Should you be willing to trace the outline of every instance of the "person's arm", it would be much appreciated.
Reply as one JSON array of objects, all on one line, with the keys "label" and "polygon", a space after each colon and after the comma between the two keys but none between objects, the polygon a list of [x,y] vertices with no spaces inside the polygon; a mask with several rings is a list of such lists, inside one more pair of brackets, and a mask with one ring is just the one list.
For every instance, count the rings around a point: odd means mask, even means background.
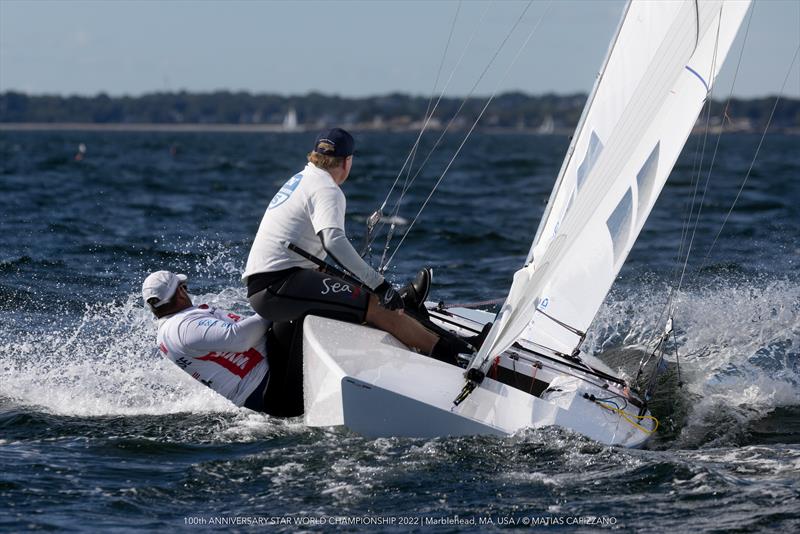
[{"label": "person's arm", "polygon": [[384,282],[384,278],[361,258],[352,246],[345,234],[340,228],[326,228],[319,232],[323,246],[328,254],[338,263],[369,287],[374,290]]},{"label": "person's arm", "polygon": [[315,232],[319,236],[326,251],[336,261],[372,290],[377,295],[382,306],[391,310],[401,309],[403,305],[402,300],[389,282],[367,264],[355,251],[344,233],[344,215],[346,203],[344,196],[339,187],[321,189],[313,195],[311,205],[311,218]]},{"label": "person's arm", "polygon": [[243,352],[255,346],[266,333],[269,322],[258,315],[254,315],[236,322],[223,320],[213,316],[193,318],[180,324],[179,331],[182,344],[187,347],[198,351],[221,352]]},{"label": "person's arm", "polygon": [[320,231],[319,234],[326,252],[348,271],[370,288],[377,295],[382,306],[391,310],[403,308],[402,299],[389,282],[362,259],[352,246],[342,230],[338,228],[327,228]]}]

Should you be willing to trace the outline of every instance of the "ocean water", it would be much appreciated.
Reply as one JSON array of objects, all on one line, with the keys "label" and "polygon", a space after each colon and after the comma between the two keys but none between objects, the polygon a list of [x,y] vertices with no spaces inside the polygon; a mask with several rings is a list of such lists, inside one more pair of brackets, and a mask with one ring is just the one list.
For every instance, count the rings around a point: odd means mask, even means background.
[{"label": "ocean water", "polygon": [[[301,167],[314,134],[2,132],[0,136],[0,463],[0,530],[112,531],[226,529],[238,531],[334,529],[371,531],[517,529],[660,531],[798,530],[800,515],[800,137],[769,135],[738,202],[711,254],[710,247],[750,165],[759,136],[723,135],[710,176],[707,171],[715,138],[708,141],[697,196],[706,191],[675,316],[680,358],[680,380],[674,362],[653,404],[663,428],[643,451],[608,447],[561,429],[529,430],[508,438],[366,439],[342,429],[305,429],[301,420],[278,420],[236,408],[159,357],[154,348],[155,324],[140,302],[139,287],[148,271],[164,268],[187,273],[194,300],[245,312],[249,309],[239,277],[265,205],[284,181]],[[568,143],[566,137],[483,133],[472,138],[399,250],[389,273],[402,284],[424,264],[435,268],[432,298],[454,304],[502,297],[526,254]],[[672,280],[688,207],[695,192],[698,137],[692,137],[680,159],[628,261],[592,327],[584,347],[624,370],[639,359],[635,348],[652,339]],[[413,134],[359,133],[354,169],[344,188],[348,201],[348,232],[360,246],[366,217],[382,202],[413,141]],[[403,233],[461,139],[453,135],[419,175],[400,212],[398,233]],[[378,237],[372,256],[379,259],[385,239]],[[83,159],[75,160],[80,143],[87,147]]]}]

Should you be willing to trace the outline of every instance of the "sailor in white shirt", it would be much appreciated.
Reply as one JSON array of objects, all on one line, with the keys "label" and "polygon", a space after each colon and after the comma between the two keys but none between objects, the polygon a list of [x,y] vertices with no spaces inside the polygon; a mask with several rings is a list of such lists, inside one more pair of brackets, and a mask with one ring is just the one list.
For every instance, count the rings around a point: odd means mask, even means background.
[{"label": "sailor in white shirt", "polygon": [[[265,212],[249,254],[243,279],[247,284],[250,303],[258,314],[276,322],[293,321],[311,314],[357,323],[366,323],[388,332],[407,345],[443,361],[456,364],[458,353],[472,352],[472,347],[455,337],[441,337],[401,310],[406,304],[389,282],[362,260],[345,235],[346,199],[340,187],[349,176],[353,161],[354,139],[349,133],[339,128],[335,128],[318,137],[304,169],[290,178],[272,199]],[[323,261],[328,254],[371,290],[371,294],[341,279],[319,272],[316,264],[285,248],[290,242]],[[418,305],[425,297],[428,289],[424,289],[412,300]],[[419,292],[418,286],[409,290]]]},{"label": "sailor in white shirt", "polygon": [[[257,315],[245,318],[237,314],[205,305],[193,306],[186,287],[187,276],[166,271],[158,271],[149,275],[145,280],[142,287],[143,300],[158,319],[157,345],[161,354],[196,379],[237,405],[257,411],[270,413],[267,390],[270,383],[270,367],[267,357],[267,333],[271,323]],[[274,415],[300,415],[294,413]]]}]

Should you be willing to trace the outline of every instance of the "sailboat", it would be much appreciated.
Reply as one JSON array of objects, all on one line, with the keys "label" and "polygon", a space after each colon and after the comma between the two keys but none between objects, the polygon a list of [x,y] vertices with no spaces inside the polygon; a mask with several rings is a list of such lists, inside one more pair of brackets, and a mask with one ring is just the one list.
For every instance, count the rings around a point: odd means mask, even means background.
[{"label": "sailboat", "polygon": [[692,129],[748,9],[750,1],[691,0],[659,2],[635,1],[628,2],[576,129],[524,265],[516,271],[508,294],[498,314],[466,308],[441,308],[428,304],[432,322],[461,335],[474,335],[492,322],[482,346],[464,368],[437,361],[412,351],[384,331],[313,316],[305,318],[303,330],[305,423],[310,426],[344,426],[367,437],[392,436],[426,437],[470,435],[509,435],[527,427],[561,426],[606,444],[634,447],[643,446],[659,424],[647,408],[647,397],[597,357],[580,351],[585,335],[638,236]]}]

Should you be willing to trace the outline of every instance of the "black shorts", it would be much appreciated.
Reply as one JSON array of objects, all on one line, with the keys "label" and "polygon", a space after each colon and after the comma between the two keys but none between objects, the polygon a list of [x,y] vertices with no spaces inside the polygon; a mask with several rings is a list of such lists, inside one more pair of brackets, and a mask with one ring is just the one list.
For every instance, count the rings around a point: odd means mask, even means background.
[{"label": "black shorts", "polygon": [[243,406],[252,410],[265,413],[277,417],[295,417],[303,414],[303,376],[302,329],[293,327],[290,323],[276,323],[267,331],[267,357],[269,368],[267,375],[246,400]]},{"label": "black shorts", "polygon": [[253,309],[262,317],[276,322],[293,321],[304,317],[309,314],[361,324],[365,322],[367,308],[369,301],[369,294],[360,288],[339,278],[312,270],[301,269],[290,271],[276,281],[271,281],[267,287],[248,296]]}]

